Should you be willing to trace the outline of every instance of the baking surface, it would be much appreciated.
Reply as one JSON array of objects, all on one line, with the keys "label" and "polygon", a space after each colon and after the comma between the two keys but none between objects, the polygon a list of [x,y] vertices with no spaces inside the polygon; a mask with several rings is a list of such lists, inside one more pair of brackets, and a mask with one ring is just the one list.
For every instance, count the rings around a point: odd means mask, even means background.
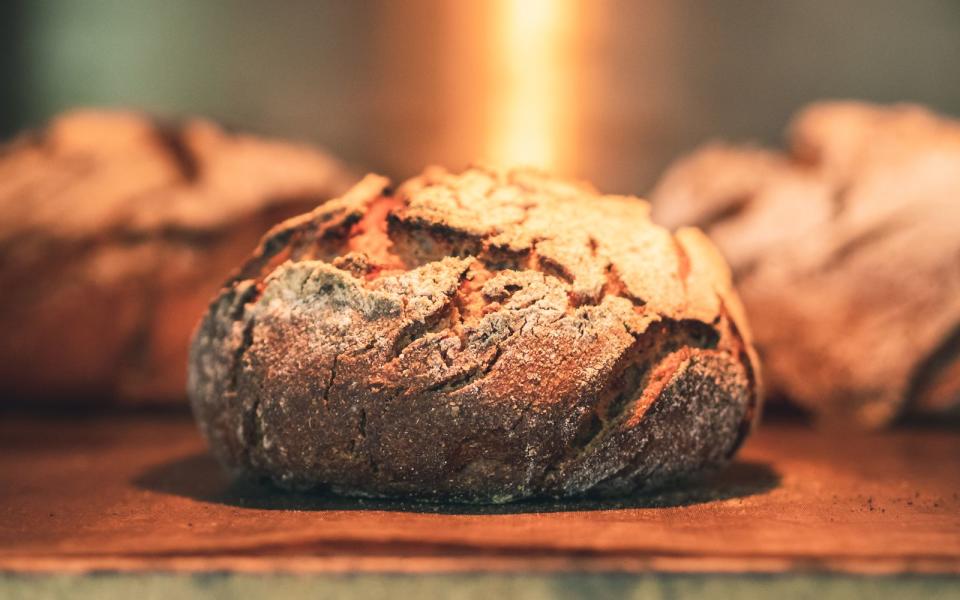
[{"label": "baking surface", "polygon": [[0,570],[21,572],[115,570],[343,572],[584,571],[784,572],[827,571],[862,573],[960,573],[960,430],[914,428],[883,434],[818,434],[797,424],[765,424],[728,469],[697,485],[656,495],[613,502],[534,503],[489,507],[418,505],[299,496],[230,483],[207,454],[191,420],[185,415],[120,416],[39,418],[6,414],[0,420]]}]

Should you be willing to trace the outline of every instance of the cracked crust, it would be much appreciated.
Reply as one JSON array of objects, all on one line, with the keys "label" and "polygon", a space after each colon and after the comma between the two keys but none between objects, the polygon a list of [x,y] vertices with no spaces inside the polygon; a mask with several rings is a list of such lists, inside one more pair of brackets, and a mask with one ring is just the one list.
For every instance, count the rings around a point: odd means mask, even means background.
[{"label": "cracked crust", "polygon": [[225,132],[209,122],[194,119],[180,125],[162,125],[134,113],[84,110],[61,115],[42,131],[25,134],[0,150],[0,278],[4,291],[0,298],[0,380],[5,402],[184,402],[186,352],[195,319],[230,272],[269,226],[343,192],[353,179],[334,159],[308,148]]},{"label": "cracked crust", "polygon": [[770,386],[827,420],[852,421],[873,427],[886,425],[904,412],[943,413],[960,408],[960,239],[958,235],[960,179],[960,124],[911,105],[880,107],[851,102],[831,102],[810,106],[793,121],[787,153],[712,144],[677,162],[663,177],[653,195],[656,218],[668,226],[695,225],[704,228],[717,243],[733,267],[738,288],[748,306]]},{"label": "cracked crust", "polygon": [[269,478],[290,489],[320,488],[343,494],[502,502],[529,497],[627,493],[719,466],[733,454],[760,412],[757,371],[746,325],[725,264],[703,235],[689,228],[674,236],[649,222],[647,203],[634,198],[599,195],[588,187],[555,180],[531,171],[499,172],[476,168],[456,175],[435,168],[391,191],[387,180],[371,175],[342,197],[275,227],[211,306],[193,338],[188,388],[200,426],[219,460],[238,473]]}]

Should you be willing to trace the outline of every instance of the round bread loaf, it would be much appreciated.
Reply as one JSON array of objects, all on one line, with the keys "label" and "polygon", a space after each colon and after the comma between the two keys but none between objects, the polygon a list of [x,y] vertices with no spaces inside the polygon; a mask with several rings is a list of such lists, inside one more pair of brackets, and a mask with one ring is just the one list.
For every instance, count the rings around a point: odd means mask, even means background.
[{"label": "round bread loaf", "polygon": [[674,235],[650,222],[648,204],[636,198],[600,195],[587,186],[555,180],[535,172],[474,169],[455,175],[436,168],[392,191],[384,178],[370,175],[343,197],[275,227],[211,305],[193,340],[188,386],[195,414],[215,456],[236,473],[266,478],[292,489],[321,489],[347,495],[501,502],[536,496],[618,495],[681,478],[724,463],[735,451],[759,413],[758,373],[746,323],[723,260],[698,229],[681,229]]},{"label": "round bread loaf", "polygon": [[227,132],[202,119],[164,126],[134,112],[79,110],[58,117],[42,132],[28,133],[0,149],[0,332],[0,403],[184,403],[185,368],[190,337],[197,314],[267,228],[281,220],[304,211],[346,190],[354,179],[338,161],[315,149]]},{"label": "round bread loaf", "polygon": [[731,263],[739,290],[749,312],[770,388],[809,410],[824,422],[854,423],[869,427],[885,426],[908,412],[940,418],[960,412],[960,123],[915,105],[876,106],[857,102],[821,102],[806,108],[793,119],[785,151],[711,143],[672,165],[653,192],[655,217],[667,226],[696,225],[706,230]]}]

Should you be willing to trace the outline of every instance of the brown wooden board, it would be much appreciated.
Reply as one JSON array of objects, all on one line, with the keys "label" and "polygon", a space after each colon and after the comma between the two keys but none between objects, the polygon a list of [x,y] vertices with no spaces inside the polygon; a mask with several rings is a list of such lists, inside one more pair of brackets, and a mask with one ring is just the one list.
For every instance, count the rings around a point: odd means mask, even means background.
[{"label": "brown wooden board", "polygon": [[193,423],[183,415],[135,415],[76,418],[0,415],[0,572],[61,572],[169,570],[181,571],[306,572],[622,571],[753,572],[960,573],[960,430],[916,428],[887,433],[822,434],[798,425],[767,424],[750,440],[730,468],[697,485],[650,496],[603,502],[534,503],[489,507],[410,504],[297,495],[230,483],[207,454]]}]

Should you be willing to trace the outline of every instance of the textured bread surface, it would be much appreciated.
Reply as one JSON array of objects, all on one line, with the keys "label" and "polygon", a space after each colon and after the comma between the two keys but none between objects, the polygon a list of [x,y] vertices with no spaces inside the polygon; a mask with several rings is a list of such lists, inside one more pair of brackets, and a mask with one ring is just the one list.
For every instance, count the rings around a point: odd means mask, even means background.
[{"label": "textured bread surface", "polygon": [[906,412],[945,413],[960,405],[960,124],[914,105],[882,107],[852,102],[831,102],[812,105],[793,119],[787,152],[718,144],[709,145],[672,165],[653,193],[655,218],[668,226],[696,225],[706,230],[728,259],[749,314],[769,385],[829,421],[854,422],[872,427],[886,425]]},{"label": "textured bread surface", "polygon": [[370,175],[345,195],[275,227],[211,305],[193,340],[188,385],[196,417],[214,453],[230,470],[296,489],[322,489],[340,494],[499,502],[535,496],[629,493],[722,465],[735,451],[759,413],[758,375],[746,324],[725,263],[700,231],[685,228],[674,235],[650,222],[648,204],[636,198],[600,195],[588,186],[559,181],[529,170],[499,171],[475,168],[456,175],[434,168],[393,191],[385,179]]},{"label": "textured bread surface", "polygon": [[198,120],[164,126],[137,114],[117,111],[82,110],[59,116],[43,131],[25,134],[0,149],[0,298],[0,390],[4,402],[41,403],[130,403],[184,401],[185,371],[190,337],[195,321],[223,281],[271,225],[345,191],[353,180],[338,161],[309,148],[225,132],[209,122]]}]

